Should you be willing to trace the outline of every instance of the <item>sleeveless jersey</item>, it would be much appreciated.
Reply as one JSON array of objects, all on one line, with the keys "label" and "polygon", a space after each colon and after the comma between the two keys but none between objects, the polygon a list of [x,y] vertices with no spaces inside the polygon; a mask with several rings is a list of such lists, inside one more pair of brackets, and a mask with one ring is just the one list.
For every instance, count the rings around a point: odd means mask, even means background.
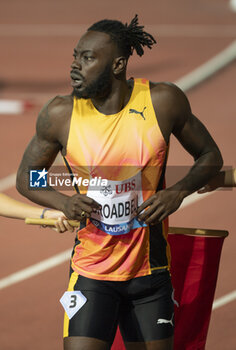
[{"label": "sleeveless jersey", "polygon": [[144,222],[138,222],[135,211],[140,204],[164,186],[164,172],[168,149],[158,124],[152,102],[150,92],[149,81],[142,79],[135,79],[131,96],[129,102],[120,112],[110,115],[105,115],[99,112],[93,105],[91,99],[79,99],[74,97],[70,128],[68,138],[65,162],[69,170],[77,178],[81,177],[87,180],[78,184],[77,189],[81,194],[86,194],[101,204],[101,210],[94,211],[90,218],[86,220],[86,225],[78,231],[78,242],[75,246],[72,258],[72,267],[77,273],[90,278],[102,280],[124,281],[132,278],[151,274],[152,270],[169,268],[169,247],[166,240],[167,232],[167,221],[156,225],[147,226]]}]

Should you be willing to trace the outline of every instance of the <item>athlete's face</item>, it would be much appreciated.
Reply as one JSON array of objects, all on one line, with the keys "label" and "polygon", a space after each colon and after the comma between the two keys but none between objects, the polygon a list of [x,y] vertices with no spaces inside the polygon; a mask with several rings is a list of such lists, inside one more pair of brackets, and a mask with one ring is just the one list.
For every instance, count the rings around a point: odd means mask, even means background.
[{"label": "athlete's face", "polygon": [[112,65],[114,54],[114,45],[108,34],[93,31],[89,31],[82,37],[74,50],[74,59],[71,68],[71,84],[73,88],[73,93],[79,98],[101,98],[106,96],[110,92],[112,81]]}]

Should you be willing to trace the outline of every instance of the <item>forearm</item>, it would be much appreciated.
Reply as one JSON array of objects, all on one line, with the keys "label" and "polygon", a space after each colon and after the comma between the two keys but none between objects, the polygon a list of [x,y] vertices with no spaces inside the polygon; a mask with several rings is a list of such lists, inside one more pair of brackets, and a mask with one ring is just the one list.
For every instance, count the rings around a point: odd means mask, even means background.
[{"label": "forearm", "polygon": [[175,184],[170,189],[175,191],[179,191],[180,195],[183,199],[187,196],[196,191],[200,188],[204,186],[212,178],[217,174],[223,165],[223,161],[220,153],[217,148],[216,150],[204,154],[199,157],[195,162],[193,166],[185,177]]},{"label": "forearm", "polygon": [[[14,199],[4,194],[0,193],[0,215],[6,217],[25,220],[23,219],[28,218],[40,218],[43,212],[44,208],[38,207],[28,204],[22,202]],[[44,214],[44,218],[58,218],[58,217],[63,215],[60,211],[52,210],[47,210]]]},{"label": "forearm", "polygon": [[32,206],[18,201],[11,198],[4,194],[0,194],[0,213],[2,216],[19,219],[24,219],[27,217],[35,218],[39,218],[42,213],[42,208]]}]

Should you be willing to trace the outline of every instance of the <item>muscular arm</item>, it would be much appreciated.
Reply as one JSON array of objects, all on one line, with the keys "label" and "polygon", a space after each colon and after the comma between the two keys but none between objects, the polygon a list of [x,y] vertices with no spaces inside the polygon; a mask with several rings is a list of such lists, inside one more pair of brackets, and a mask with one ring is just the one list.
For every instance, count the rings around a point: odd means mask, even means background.
[{"label": "muscular arm", "polygon": [[[29,170],[35,168],[42,169],[44,168],[49,169],[61,147],[56,135],[58,130],[53,110],[52,102],[45,106],[39,114],[39,115],[36,127],[36,133],[25,150],[19,169],[18,169],[16,185],[19,192],[26,197],[36,203],[63,211],[66,196],[54,190],[53,188],[49,187],[43,190],[29,190]],[[50,109],[52,115],[48,114]]]},{"label": "muscular arm", "polygon": [[68,218],[73,219],[80,220],[82,219],[81,214],[83,210],[87,216],[89,216],[93,208],[99,206],[96,202],[86,196],[78,194],[70,197],[53,189],[53,188],[49,186],[43,190],[39,189],[35,190],[29,189],[29,169],[35,168],[42,169],[44,168],[49,169],[53,162],[58,152],[63,148],[65,149],[67,140],[66,129],[68,125],[68,118],[70,118],[72,107],[72,103],[70,99],[56,98],[43,108],[39,115],[36,127],[36,133],[26,149],[17,174],[17,180],[16,185],[18,190],[21,194],[37,204],[63,211]]},{"label": "muscular arm", "polygon": [[147,223],[151,223],[162,220],[167,216],[177,210],[184,198],[197,190],[207,183],[221,169],[223,162],[220,152],[216,144],[205,127],[192,113],[188,100],[182,91],[173,85],[169,84],[161,84],[155,88],[152,94],[153,103],[156,108],[157,119],[167,144],[169,142],[169,138],[172,132],[178,140],[189,154],[194,158],[194,163],[188,174],[185,177],[169,188],[158,192],[141,205],[138,212],[139,213],[144,209],[149,207],[146,211],[139,216],[141,220],[145,220]]},{"label": "muscular arm", "polygon": [[203,124],[194,116],[190,115],[186,120],[182,128],[174,130],[173,133],[182,145],[194,159],[194,164],[187,175],[171,188],[181,190],[183,198],[199,189],[211,179],[219,171],[223,164],[222,158],[219,150],[216,144]]}]

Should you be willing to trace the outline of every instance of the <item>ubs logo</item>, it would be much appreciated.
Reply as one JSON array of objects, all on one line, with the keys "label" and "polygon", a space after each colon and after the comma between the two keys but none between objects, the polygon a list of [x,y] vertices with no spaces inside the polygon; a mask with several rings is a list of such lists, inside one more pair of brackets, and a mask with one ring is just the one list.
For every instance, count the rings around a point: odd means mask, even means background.
[{"label": "ubs logo", "polygon": [[123,192],[129,192],[135,189],[135,179],[131,180],[133,181],[129,181],[122,184],[118,185],[115,186],[116,194],[119,194]]}]

